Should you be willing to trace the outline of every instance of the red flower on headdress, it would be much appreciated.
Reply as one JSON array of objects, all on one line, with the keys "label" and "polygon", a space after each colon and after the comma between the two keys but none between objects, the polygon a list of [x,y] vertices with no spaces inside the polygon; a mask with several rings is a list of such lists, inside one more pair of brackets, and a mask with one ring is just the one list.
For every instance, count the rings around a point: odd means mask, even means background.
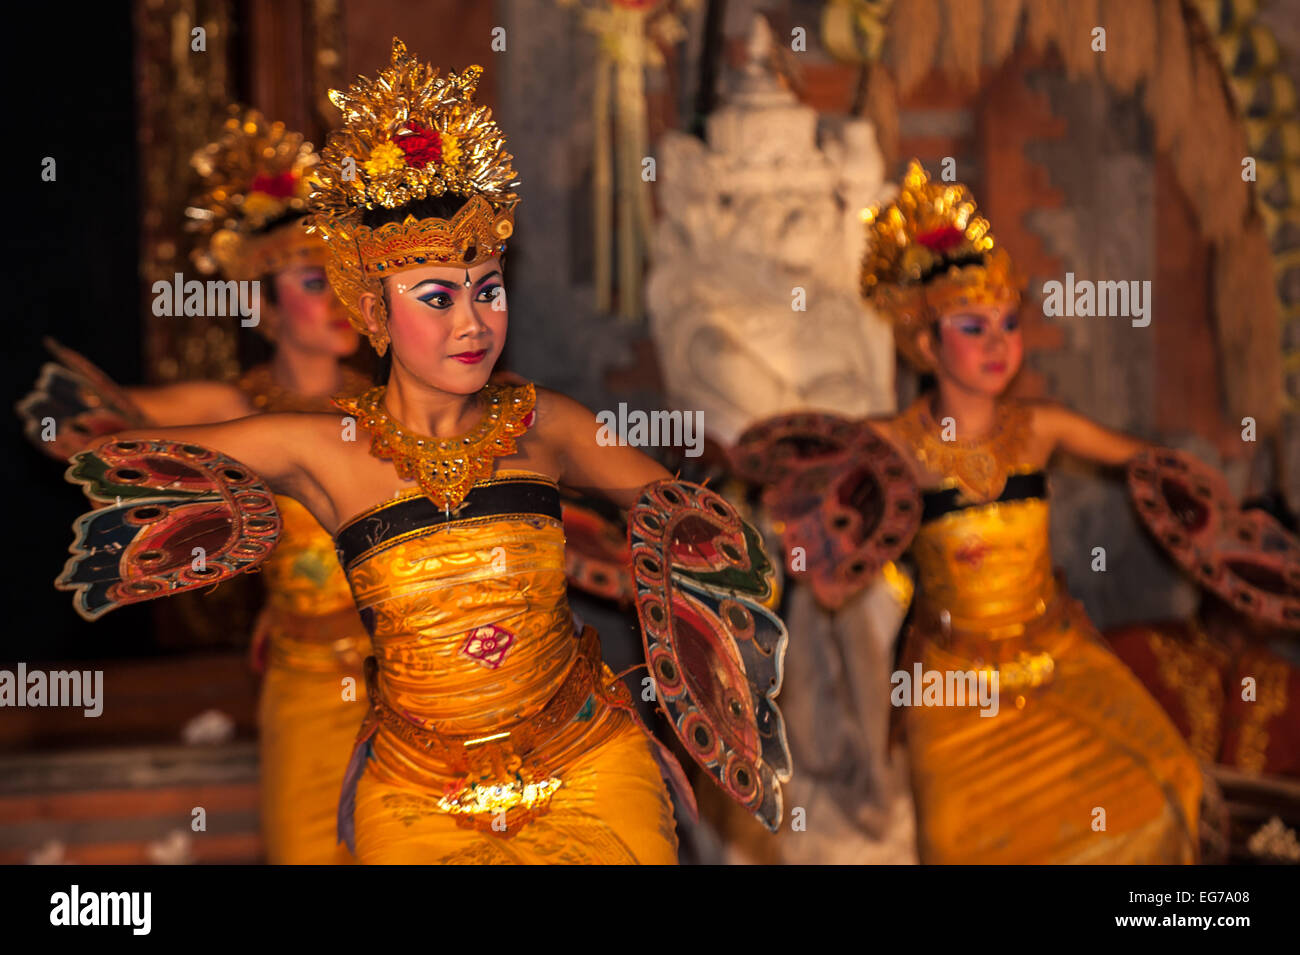
[{"label": "red flower on headdress", "polygon": [[404,154],[408,168],[422,169],[430,163],[440,164],[442,160],[442,149],[441,138],[436,130],[424,126],[418,122],[410,121],[394,141]]},{"label": "red flower on headdress", "polygon": [[918,234],[916,238],[917,243],[937,253],[942,253],[961,243],[964,238],[964,231],[952,225],[947,225]]},{"label": "red flower on headdress", "polygon": [[286,171],[274,176],[259,174],[252,179],[250,191],[263,193],[276,198],[286,198],[294,195],[297,183],[297,178],[292,171]]}]

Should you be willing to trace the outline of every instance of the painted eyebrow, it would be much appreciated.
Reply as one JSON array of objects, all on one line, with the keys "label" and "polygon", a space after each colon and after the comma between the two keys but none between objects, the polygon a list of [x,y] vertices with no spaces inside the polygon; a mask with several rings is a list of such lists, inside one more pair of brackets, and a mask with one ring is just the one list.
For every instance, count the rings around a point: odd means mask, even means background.
[{"label": "painted eyebrow", "polygon": [[[434,285],[442,287],[449,290],[454,290],[461,287],[461,283],[433,278],[429,278],[421,281],[412,287],[410,291],[415,291],[426,285]],[[483,284],[489,279],[493,277],[501,277],[499,270],[493,270],[480,278],[478,281],[474,283],[475,287]]]},{"label": "painted eyebrow", "polygon": [[426,285],[436,285],[451,290],[457,289],[457,284],[451,281],[443,280],[434,278],[430,278],[421,281],[411,288],[410,291],[416,291]]}]

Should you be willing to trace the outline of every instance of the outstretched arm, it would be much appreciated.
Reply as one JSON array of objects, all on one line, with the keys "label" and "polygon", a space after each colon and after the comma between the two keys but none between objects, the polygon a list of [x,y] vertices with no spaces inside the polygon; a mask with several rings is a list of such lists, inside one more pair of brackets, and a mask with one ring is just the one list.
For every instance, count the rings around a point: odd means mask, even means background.
[{"label": "outstretched arm", "polygon": [[1147,442],[1101,425],[1063,406],[1055,404],[1043,404],[1035,407],[1033,428],[1037,436],[1049,444],[1051,450],[1061,449],[1080,458],[1106,465],[1119,466],[1150,446]]},{"label": "outstretched arm", "polygon": [[218,382],[192,381],[153,387],[129,387],[124,390],[151,422],[163,426],[213,423],[226,421],[252,414],[255,410],[242,392],[235,386]]},{"label": "outstretched arm", "polygon": [[578,402],[558,393],[539,388],[538,415],[547,443],[557,448],[560,483],[580,491],[609,499],[622,508],[630,508],[637,502],[642,488],[651,482],[672,477],[666,469],[643,452],[630,446],[617,444],[617,434],[607,433],[594,414]]},{"label": "outstretched arm", "polygon": [[273,491],[297,497],[308,481],[302,463],[310,456],[302,453],[313,416],[288,414],[262,414],[214,424],[161,427],[150,426],[124,431],[99,439],[92,444],[91,450],[111,441],[144,440],[167,440],[193,444],[221,452],[252,469]]}]

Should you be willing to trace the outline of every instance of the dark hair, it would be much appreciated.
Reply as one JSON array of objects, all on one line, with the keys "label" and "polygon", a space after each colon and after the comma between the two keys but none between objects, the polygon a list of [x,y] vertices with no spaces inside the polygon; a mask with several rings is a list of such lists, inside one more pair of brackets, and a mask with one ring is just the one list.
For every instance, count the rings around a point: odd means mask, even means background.
[{"label": "dark hair", "polygon": [[388,223],[403,221],[408,215],[418,219],[437,218],[448,219],[455,215],[468,201],[468,197],[459,194],[445,193],[438,196],[432,196],[416,200],[394,209],[381,208],[365,209],[362,214],[362,224],[373,229]]}]

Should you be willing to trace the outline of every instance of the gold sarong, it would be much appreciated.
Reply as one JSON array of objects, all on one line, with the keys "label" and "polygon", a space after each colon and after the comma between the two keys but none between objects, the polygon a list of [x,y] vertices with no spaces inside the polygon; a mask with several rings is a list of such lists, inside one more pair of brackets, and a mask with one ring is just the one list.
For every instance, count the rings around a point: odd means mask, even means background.
[{"label": "gold sarong", "polygon": [[259,702],[262,836],[267,861],[272,864],[339,864],[353,862],[351,854],[336,841],[336,824],[339,793],[357,729],[368,707],[361,663],[369,651],[369,641],[353,603],[351,592],[335,555],[332,539],[303,507],[291,498],[276,498],[285,527],[276,548],[263,567],[268,593],[269,660]]},{"label": "gold sarong", "polygon": [[1166,715],[1133,675],[1104,645],[1080,606],[1063,593],[1051,572],[1047,501],[1033,498],[991,503],[953,511],[923,526],[914,544],[921,598],[905,657],[908,668],[919,660],[923,672],[999,672],[997,715],[986,716],[974,705],[909,706],[904,713],[917,811],[920,858],[927,863],[1186,863],[1195,861],[1202,776],[1197,761]]},{"label": "gold sarong", "polygon": [[[355,600],[373,635],[378,695],[386,711],[410,722],[406,733],[381,720],[371,725],[359,756],[366,756],[352,815],[358,860],[365,863],[520,862],[675,863],[677,849],[671,804],[647,737],[627,714],[586,691],[561,726],[536,729],[579,665],[582,645],[567,602],[563,533],[554,481],[528,472],[504,472],[471,490],[462,515],[439,521],[416,490],[348,520],[338,534]],[[606,682],[614,676],[601,664]]]}]

